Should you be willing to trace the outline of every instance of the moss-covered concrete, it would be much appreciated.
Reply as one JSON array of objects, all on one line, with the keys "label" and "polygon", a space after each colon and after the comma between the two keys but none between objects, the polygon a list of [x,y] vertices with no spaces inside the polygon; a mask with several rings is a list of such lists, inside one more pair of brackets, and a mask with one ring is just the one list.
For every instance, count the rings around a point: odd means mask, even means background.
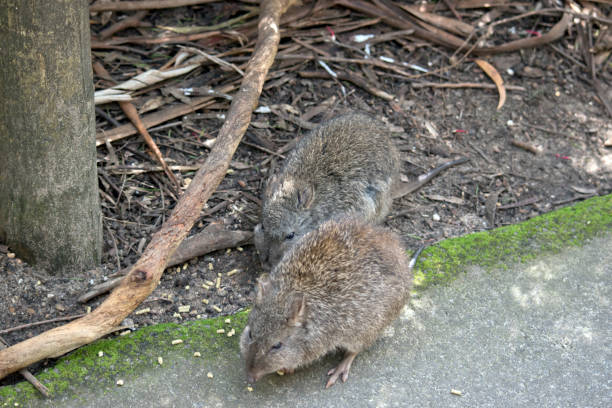
[{"label": "moss-covered concrete", "polygon": [[[84,383],[95,383],[96,388],[109,390],[115,387],[118,379],[128,380],[146,369],[159,368],[158,357],[162,357],[165,365],[172,364],[175,357],[192,358],[195,351],[200,352],[203,365],[223,353],[237,353],[239,335],[246,322],[246,311],[229,317],[231,322],[225,324],[225,317],[179,324],[163,324],[147,327],[124,336],[101,340],[75,351],[53,363],[36,377],[55,395],[68,394]],[[425,250],[417,263],[415,278],[416,290],[422,290],[433,284],[449,282],[470,264],[476,264],[486,268],[497,268],[532,259],[539,255],[558,252],[567,247],[580,245],[586,240],[604,232],[612,230],[612,194],[587,200],[574,206],[561,209],[519,224],[443,241]],[[14,386],[0,387],[0,406],[36,406],[41,397],[31,385],[25,381]],[[237,333],[230,338],[225,334],[233,327]],[[170,343],[177,338],[184,342],[175,346]],[[222,335],[216,332],[221,328],[226,330]],[[101,350],[104,356],[98,355]]]},{"label": "moss-covered concrete", "polygon": [[[199,352],[203,363],[216,357],[218,353],[238,349],[239,334],[246,323],[247,312],[241,312],[231,316],[225,316],[207,320],[186,322],[182,324],[162,324],[146,327],[123,336],[100,340],[79,349],[59,359],[36,377],[49,389],[52,396],[71,392],[72,388],[87,383],[95,383],[97,388],[107,389],[115,386],[118,379],[128,380],[146,368],[159,367],[158,357],[162,357],[164,364],[172,364],[173,357],[177,356],[194,358],[194,352]],[[0,406],[36,406],[35,402],[42,398],[32,385],[24,381],[14,386],[0,387]],[[228,337],[227,333],[234,327],[236,335]],[[179,344],[173,345],[172,340],[184,340]],[[224,329],[225,333],[217,333],[217,329]],[[229,318],[230,324],[224,321]]]},{"label": "moss-covered concrete", "polygon": [[445,240],[425,249],[419,258],[415,268],[415,290],[422,290],[433,284],[445,283],[454,279],[457,273],[464,271],[468,265],[478,265],[484,268],[504,268],[516,262],[528,261],[539,255],[557,253],[566,248],[583,244],[585,240],[593,237],[603,232],[612,230],[612,195],[590,198],[573,206],[560,209],[515,225],[508,226],[489,231],[479,232],[456,238]]}]

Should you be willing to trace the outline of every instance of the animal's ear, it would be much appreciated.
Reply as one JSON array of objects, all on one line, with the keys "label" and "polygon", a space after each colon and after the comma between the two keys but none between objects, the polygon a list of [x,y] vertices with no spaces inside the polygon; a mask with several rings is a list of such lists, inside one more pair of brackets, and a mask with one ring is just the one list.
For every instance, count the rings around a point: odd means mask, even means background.
[{"label": "animal's ear", "polygon": [[315,195],[314,186],[306,183],[299,186],[298,187],[296,192],[297,196],[297,209],[309,209],[314,201]]},{"label": "animal's ear", "polygon": [[290,301],[288,317],[288,325],[297,327],[302,326],[305,317],[306,305],[306,299],[304,294],[300,293],[296,293],[291,297]]},{"label": "animal's ear", "polygon": [[268,180],[266,186],[264,190],[264,196],[268,196],[272,194],[274,191],[278,190],[279,182],[279,177],[277,174],[273,174]]},{"label": "animal's ear", "polygon": [[268,274],[263,274],[257,281],[257,289],[255,303],[257,304],[261,304],[264,298],[270,294],[271,286],[271,281]]}]

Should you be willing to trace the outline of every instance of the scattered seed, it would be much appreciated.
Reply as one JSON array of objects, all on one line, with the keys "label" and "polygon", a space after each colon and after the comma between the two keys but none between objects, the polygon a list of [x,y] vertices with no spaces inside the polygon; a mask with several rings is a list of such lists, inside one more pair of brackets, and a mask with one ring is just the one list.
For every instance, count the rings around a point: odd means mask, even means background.
[{"label": "scattered seed", "polygon": [[216,332],[217,334],[221,334],[225,333],[225,330],[223,329],[217,329]]},{"label": "scattered seed", "polygon": [[243,248],[239,246],[236,248],[239,252],[242,252],[243,250]]},{"label": "scattered seed", "polygon": [[210,286],[214,286],[215,284],[214,282],[207,280],[204,281],[206,285]]},{"label": "scattered seed", "polygon": [[134,312],[135,315],[139,315],[144,314],[150,312],[151,309],[147,307],[148,308],[145,308],[138,310]]},{"label": "scattered seed", "polygon": [[183,305],[178,307],[178,312],[181,313],[186,313],[190,311],[190,305]]},{"label": "scattered seed", "polygon": [[218,290],[220,288],[221,278],[219,277],[217,277],[215,286]]},{"label": "scattered seed", "polygon": [[172,340],[171,344],[174,345],[180,344],[184,342],[183,341],[182,339],[174,339],[176,340]]},{"label": "scattered seed", "polygon": [[185,287],[185,290],[189,290],[190,288],[189,284],[188,286],[187,284]]},{"label": "scattered seed", "polygon": [[173,315],[173,317],[175,317],[181,319],[182,319],[182,315],[181,317],[180,313],[175,312]]},{"label": "scattered seed", "polygon": [[120,336],[124,336],[131,333],[131,331],[130,330],[126,330],[122,332],[121,331]]},{"label": "scattered seed", "polygon": [[119,386],[123,386],[124,384],[124,380],[120,379],[121,380],[117,380],[116,384]]},{"label": "scattered seed", "polygon": [[212,379],[213,378],[213,374],[212,372],[208,372],[207,375],[207,377]]},{"label": "scattered seed", "polygon": [[91,313],[91,306],[87,306],[86,311],[87,314]]},{"label": "scattered seed", "polygon": [[276,372],[278,374],[276,375],[283,376],[284,376],[285,372],[284,374],[284,371],[280,370]]},{"label": "scattered seed", "polygon": [[224,322],[228,324],[232,323],[231,322],[231,319],[230,318],[226,318]]},{"label": "scattered seed", "polygon": [[253,391],[253,388],[250,386],[248,386],[247,389],[250,393],[251,392]]},{"label": "scattered seed", "polygon": [[99,351],[98,353],[98,357],[103,357],[104,353],[103,351]]},{"label": "scattered seed", "polygon": [[462,391],[453,389],[451,389],[450,393],[454,395],[462,396]]},{"label": "scattered seed", "polygon": [[196,351],[193,355],[195,356],[193,357],[201,357],[201,353]]},{"label": "scattered seed", "polygon": [[163,359],[160,355],[157,359],[157,360],[159,364],[159,365],[163,365]]},{"label": "scattered seed", "polygon": [[7,255],[8,258],[11,259],[15,258],[15,253],[8,252]]},{"label": "scattered seed", "polygon": [[208,263],[208,269],[212,271],[214,268],[213,263]]},{"label": "scattered seed", "polygon": [[210,288],[210,286],[206,284],[202,284],[202,287],[207,290],[211,289]]},{"label": "scattered seed", "polygon": [[187,269],[188,265],[189,264],[185,263],[182,268],[183,270]]},{"label": "scattered seed", "polygon": [[235,329],[232,328],[227,334],[227,337],[232,337],[235,333]]},{"label": "scattered seed", "polygon": [[239,269],[234,269],[230,271],[227,274],[228,277],[233,275],[239,272]]},{"label": "scattered seed", "polygon": [[226,254],[230,254],[231,252],[231,248],[229,248],[226,250]]},{"label": "scattered seed", "polygon": [[207,299],[202,299],[202,303],[207,304],[209,304],[209,300]]},{"label": "scattered seed", "polygon": [[212,305],[212,308],[219,313],[223,312],[222,311],[222,310],[219,306],[215,305]]}]

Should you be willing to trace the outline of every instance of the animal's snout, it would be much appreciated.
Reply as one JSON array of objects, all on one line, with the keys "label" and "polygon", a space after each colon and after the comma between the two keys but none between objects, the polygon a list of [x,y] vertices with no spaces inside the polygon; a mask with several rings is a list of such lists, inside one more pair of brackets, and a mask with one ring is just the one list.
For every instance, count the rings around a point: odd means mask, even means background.
[{"label": "animal's snout", "polygon": [[262,375],[253,371],[247,371],[247,382],[250,384],[254,384],[261,376]]}]

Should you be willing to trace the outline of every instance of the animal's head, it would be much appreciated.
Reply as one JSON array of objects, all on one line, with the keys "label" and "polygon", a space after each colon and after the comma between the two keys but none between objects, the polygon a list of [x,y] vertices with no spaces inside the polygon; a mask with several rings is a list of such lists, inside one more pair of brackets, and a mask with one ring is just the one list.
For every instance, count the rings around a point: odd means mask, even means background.
[{"label": "animal's head", "polygon": [[292,371],[302,363],[304,354],[304,336],[305,338],[307,308],[305,296],[299,292],[280,293],[278,285],[265,274],[258,282],[255,302],[250,313],[247,325],[242,334],[240,344],[241,352],[245,360],[248,383],[253,383],[263,376],[280,370],[287,371]]},{"label": "animal's head", "polygon": [[262,222],[256,227],[254,240],[264,268],[268,270],[278,263],[283,254],[304,235],[314,228],[310,210],[315,200],[315,190],[313,185],[289,177],[279,181],[278,176],[273,176],[270,180],[264,193],[264,204],[262,210]]}]

